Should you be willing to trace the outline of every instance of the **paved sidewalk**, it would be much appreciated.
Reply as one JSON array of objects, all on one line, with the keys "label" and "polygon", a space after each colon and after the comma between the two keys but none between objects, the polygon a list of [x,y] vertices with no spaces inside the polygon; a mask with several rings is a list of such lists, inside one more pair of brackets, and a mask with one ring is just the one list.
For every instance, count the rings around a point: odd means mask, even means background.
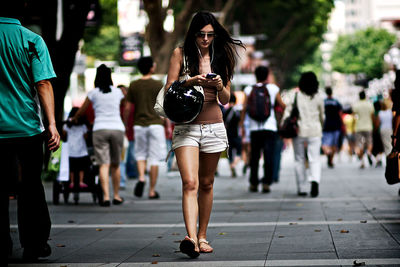
[{"label": "paved sidewalk", "polygon": [[45,184],[53,224],[50,243],[53,252],[51,256],[35,264],[23,264],[20,259],[23,251],[19,247],[15,210],[16,202],[11,200],[12,235],[14,240],[13,260],[10,266],[147,266],[155,264],[159,266],[361,266],[400,266],[400,203],[398,193],[399,185],[387,186],[384,176],[384,169],[372,167],[362,170],[344,154],[334,168],[329,170],[324,162],[319,198],[297,197],[291,151],[285,151],[283,158],[280,182],[272,185],[270,194],[249,193],[247,177],[231,178],[226,158],[221,160],[215,183],[214,205],[208,232],[208,239],[214,248],[214,253],[201,255],[198,259],[193,260],[179,252],[179,242],[186,235],[181,212],[181,183],[178,173],[168,174],[162,171],[158,186],[161,200],[148,200],[147,191],[142,199],[133,197],[132,189],[136,181],[129,179],[127,189],[121,192],[126,201],[122,206],[100,207],[92,203],[91,194],[82,193],[79,205],[63,204],[56,206],[51,203],[51,184]]}]

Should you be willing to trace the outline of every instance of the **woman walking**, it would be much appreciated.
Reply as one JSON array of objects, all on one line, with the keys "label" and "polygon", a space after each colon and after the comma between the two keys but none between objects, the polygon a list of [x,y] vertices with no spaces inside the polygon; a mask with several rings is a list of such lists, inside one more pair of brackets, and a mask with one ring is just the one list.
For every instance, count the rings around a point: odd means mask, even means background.
[{"label": "woman walking", "polygon": [[[182,47],[176,47],[171,57],[166,86],[167,88],[182,75],[184,63],[188,68],[191,78],[187,79],[183,86],[203,86],[205,97],[203,107],[197,118],[188,124],[177,124],[174,129],[172,147],[176,156],[178,167],[181,175],[183,196],[182,201],[183,214],[187,235],[180,245],[182,252],[193,258],[198,257],[200,252],[209,253],[213,250],[206,238],[208,224],[212,208],[214,175],[217,167],[221,152],[227,149],[228,142],[221,111],[217,101],[225,105],[230,99],[230,82],[236,62],[235,55],[235,46],[245,47],[240,41],[232,39],[227,31],[222,27],[210,12],[198,12],[192,19]],[[206,74],[213,72],[218,75],[214,78],[206,78]],[[197,222],[199,218],[199,227],[197,230]]]},{"label": "woman walking", "polygon": [[[311,182],[311,197],[317,197],[319,193],[319,186],[321,175],[321,164],[320,155],[322,131],[322,127],[324,120],[324,103],[323,98],[318,92],[318,81],[316,75],[312,72],[306,72],[301,75],[299,82],[299,91],[294,94],[291,99],[291,103],[287,103],[284,118],[289,117],[296,97],[297,99],[297,107],[299,111],[299,121],[298,119],[299,132],[297,137],[293,139],[293,143],[295,162],[295,171],[298,193],[299,196],[307,196],[306,188],[308,183]],[[308,176],[306,170],[306,152],[309,166],[309,171]]]},{"label": "woman walking", "polygon": [[103,201],[100,205],[106,207],[110,206],[109,179],[110,168],[113,188],[113,204],[118,205],[123,203],[123,198],[119,196],[120,180],[120,162],[124,136],[125,128],[120,115],[120,104],[124,96],[123,92],[118,88],[114,87],[111,76],[111,69],[103,64],[97,68],[95,80],[95,89],[89,92],[84,102],[72,120],[77,121],[80,116],[82,116],[91,103],[94,109],[95,115],[93,130],[93,144],[96,162],[99,164],[99,173],[100,181],[103,192]]}]

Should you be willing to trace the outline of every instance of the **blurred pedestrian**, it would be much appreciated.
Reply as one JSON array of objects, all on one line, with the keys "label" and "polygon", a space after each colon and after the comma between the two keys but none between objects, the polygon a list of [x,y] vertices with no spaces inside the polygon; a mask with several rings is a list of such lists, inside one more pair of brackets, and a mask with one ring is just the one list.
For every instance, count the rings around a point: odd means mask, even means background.
[{"label": "blurred pedestrian", "polygon": [[359,101],[354,104],[352,108],[355,119],[355,132],[356,148],[356,152],[360,161],[360,167],[361,169],[365,168],[364,160],[365,150],[367,153],[367,158],[370,165],[374,164],[372,163],[372,132],[373,128],[374,106],[370,101],[366,99],[366,95],[364,91],[359,92]]},{"label": "blurred pedestrian", "polygon": [[385,99],[382,103],[382,108],[378,114],[379,123],[381,139],[383,144],[384,152],[386,156],[391,153],[392,146],[391,144],[392,140],[391,136],[393,131],[392,123],[393,119],[393,113],[391,109],[391,100],[389,99]]},{"label": "blurred pedestrian", "polygon": [[344,130],[345,138],[347,142],[348,156],[349,154],[350,161],[352,161],[353,156],[355,153],[355,119],[353,114],[352,113],[351,106],[350,108],[344,109],[343,116],[342,114],[342,119],[344,126]]},{"label": "blurred pedestrian", "polygon": [[235,94],[231,93],[229,103],[227,109],[224,111],[223,116],[224,121],[227,132],[228,141],[229,145],[228,152],[228,158],[230,166],[231,173],[231,177],[237,177],[236,169],[236,165],[237,165],[240,159],[241,153],[241,138],[239,134],[240,111],[237,109],[236,102],[236,98]]},{"label": "blurred pedestrian", "polygon": [[380,130],[380,125],[379,114],[382,108],[382,106],[381,108],[382,103],[380,100],[376,100],[373,104],[374,108],[373,122],[372,139],[372,144],[373,142],[372,149],[372,154],[375,158],[376,162],[376,167],[378,167],[382,166],[382,155],[384,152],[383,142],[382,142]]},{"label": "blurred pedestrian", "polygon": [[[249,117],[250,141],[251,150],[250,163],[251,168],[249,181],[249,192],[257,192],[260,181],[258,177],[260,156],[263,151],[264,167],[264,178],[261,180],[263,193],[269,193],[275,166],[274,161],[274,154],[275,146],[279,137],[277,133],[277,122],[274,110],[274,105],[278,104],[280,106],[285,107],[279,92],[279,87],[274,84],[268,82],[269,68],[265,66],[258,66],[255,71],[257,83],[252,86],[245,87],[245,98],[241,115],[241,126],[243,126],[246,113]],[[255,107],[254,114],[251,110]],[[269,102],[269,105],[264,104]]]},{"label": "blurred pedestrian", "polygon": [[85,112],[91,103],[94,110],[93,141],[93,145],[96,162],[99,164],[99,176],[101,185],[103,192],[103,201],[99,204],[104,207],[109,207],[111,203],[110,200],[109,179],[110,171],[112,180],[113,194],[113,204],[118,205],[122,204],[124,200],[119,194],[120,184],[120,163],[122,152],[125,128],[120,115],[120,106],[124,95],[120,88],[114,87],[111,75],[111,69],[102,63],[97,69],[95,80],[94,82],[95,88],[88,93],[84,102],[72,120],[76,122]]},{"label": "blurred pedestrian", "polygon": [[[311,189],[310,193],[311,197],[317,197],[319,193],[319,186],[321,178],[321,163],[320,154],[321,146],[322,128],[324,121],[324,103],[322,95],[318,91],[319,83],[316,76],[313,72],[306,72],[301,75],[299,82],[299,87],[300,91],[293,94],[286,108],[283,120],[290,115],[295,100],[297,97],[297,105],[299,112],[299,121],[298,119],[299,132],[297,137],[293,138],[293,143],[295,162],[295,172],[297,184],[297,191],[299,196],[307,196],[307,183],[311,183]],[[307,154],[309,172],[306,172],[306,156]]]},{"label": "blurred pedestrian", "polygon": [[[88,187],[86,183],[84,183],[84,175],[87,170],[91,164],[86,143],[88,129],[84,120],[82,116],[77,122],[69,121],[76,113],[80,109],[77,107],[73,107],[69,113],[67,122],[64,126],[63,131],[63,138],[68,144],[69,166],[70,178],[70,182],[69,186],[72,190],[76,185],[76,189],[81,188],[86,188]],[[75,181],[78,181],[79,183],[75,185]]]},{"label": "blurred pedestrian", "polygon": [[325,91],[327,95],[327,97],[324,101],[325,118],[323,127],[322,148],[324,153],[328,159],[328,167],[333,168],[334,166],[333,161],[335,153],[339,151],[340,140],[342,125],[342,106],[337,99],[332,96],[333,92],[331,87],[326,87]]},{"label": "blurred pedestrian", "polygon": [[145,173],[147,166],[150,166],[149,176],[150,180],[148,199],[157,199],[160,197],[158,192],[155,189],[157,181],[159,165],[166,157],[167,151],[164,125],[164,121],[154,110],[154,106],[158,92],[163,86],[162,82],[153,78],[156,66],[151,57],[141,57],[137,64],[139,70],[143,76],[139,79],[132,82],[129,87],[127,97],[127,101],[125,109],[125,119],[130,109],[131,105],[135,105],[134,125],[135,143],[135,154],[139,176],[134,189],[134,195],[138,197],[142,197],[144,188],[146,181]]},{"label": "blurred pedestrian", "polygon": [[[181,243],[180,248],[182,252],[194,258],[199,256],[199,252],[210,253],[213,249],[206,239],[207,235],[207,229],[212,207],[214,175],[217,167],[221,152],[227,149],[228,143],[221,110],[217,101],[224,105],[228,103],[230,96],[230,86],[236,61],[235,56],[235,46],[245,47],[240,41],[232,39],[227,30],[223,28],[212,14],[208,12],[198,12],[192,19],[182,47],[176,47],[171,57],[166,86],[166,89],[184,73],[183,65],[187,66],[190,77],[183,85],[191,86],[196,85],[203,86],[205,97],[203,107],[199,115],[190,124],[175,124],[172,147],[175,153],[182,181],[182,206],[187,235]],[[207,74],[212,72],[218,74],[213,78],[206,78]],[[197,231],[197,219],[199,219],[199,227]]]},{"label": "blurred pedestrian", "polygon": [[[56,127],[54,112],[54,102],[53,89],[49,79],[56,78],[46,44],[40,36],[23,27],[17,18],[24,6],[20,1],[12,1],[0,9],[0,138],[0,167],[2,174],[0,222],[0,241],[1,245],[0,266],[7,266],[8,256],[12,254],[13,245],[10,235],[9,212],[9,195],[12,185],[16,185],[18,208],[18,230],[20,242],[23,249],[23,258],[27,261],[35,261],[40,257],[48,257],[51,253],[51,249],[47,242],[49,238],[51,223],[44,190],[41,179],[44,155],[44,141],[46,141],[49,151],[55,151],[59,148],[60,137]],[[41,116],[41,109],[43,109],[46,122],[45,128]]]}]

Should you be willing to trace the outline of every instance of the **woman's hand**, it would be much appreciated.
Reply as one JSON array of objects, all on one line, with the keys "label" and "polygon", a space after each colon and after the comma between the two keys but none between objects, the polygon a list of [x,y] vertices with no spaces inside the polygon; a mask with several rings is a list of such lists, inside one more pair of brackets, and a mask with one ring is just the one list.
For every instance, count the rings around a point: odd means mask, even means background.
[{"label": "woman's hand", "polygon": [[[212,87],[216,88],[217,91],[222,91],[224,87],[223,84],[222,80],[220,75],[218,75],[214,78],[208,79],[206,77],[206,84],[204,86],[208,87]],[[204,76],[206,76],[205,74]]]},{"label": "woman's hand", "polygon": [[207,75],[200,75],[202,74],[194,76],[187,80],[186,84],[193,86],[207,86],[207,79],[204,77]]}]

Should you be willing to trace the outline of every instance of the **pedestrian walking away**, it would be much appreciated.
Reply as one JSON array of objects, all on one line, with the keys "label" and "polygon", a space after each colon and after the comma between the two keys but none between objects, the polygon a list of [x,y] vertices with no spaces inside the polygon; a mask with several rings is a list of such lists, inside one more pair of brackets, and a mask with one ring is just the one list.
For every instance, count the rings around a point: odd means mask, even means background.
[{"label": "pedestrian walking away", "polygon": [[[67,120],[67,121],[63,128],[63,138],[68,144],[69,165],[70,173],[70,182],[69,186],[71,189],[86,188],[89,186],[84,182],[84,175],[85,171],[89,168],[90,162],[86,141],[88,129],[83,118],[85,117],[81,117],[77,123]],[[78,107],[73,107],[68,116],[68,120],[73,117],[79,109]],[[75,183],[76,180],[79,183]]]},{"label": "pedestrian walking away", "polygon": [[157,199],[160,197],[158,192],[155,189],[157,183],[159,164],[165,160],[167,153],[164,123],[164,119],[157,115],[153,108],[159,91],[163,87],[163,83],[159,80],[153,78],[156,66],[151,57],[141,57],[138,62],[138,68],[143,76],[139,79],[132,82],[129,87],[127,95],[127,100],[125,108],[125,117],[126,119],[132,104],[135,105],[134,123],[135,154],[138,172],[138,181],[134,189],[134,195],[138,197],[142,197],[146,181],[145,176],[146,166],[150,166],[149,176],[150,180],[148,199]]},{"label": "pedestrian walking away", "polygon": [[99,164],[99,176],[101,185],[103,192],[103,200],[100,205],[106,207],[110,207],[109,177],[110,171],[112,180],[113,194],[113,204],[118,205],[122,204],[124,200],[119,194],[120,184],[120,163],[124,137],[125,128],[120,115],[120,105],[124,95],[120,88],[114,87],[111,75],[111,69],[103,64],[97,68],[95,80],[94,82],[95,88],[89,92],[83,104],[72,119],[75,123],[83,115],[91,103],[93,105],[95,116],[93,128],[93,145],[96,162]]},{"label": "pedestrian walking away", "polygon": [[269,68],[265,66],[258,66],[255,71],[257,83],[252,86],[245,87],[245,98],[241,115],[241,120],[240,124],[243,128],[246,112],[249,120],[250,140],[250,165],[249,192],[257,192],[260,181],[258,176],[261,151],[263,152],[264,166],[264,176],[261,180],[263,193],[269,193],[271,185],[273,181],[274,169],[277,165],[274,159],[275,149],[279,138],[277,133],[278,129],[274,106],[278,105],[284,109],[285,105],[279,92],[279,87],[274,84],[268,82]]},{"label": "pedestrian walking away", "polygon": [[373,165],[372,158],[372,132],[373,128],[374,108],[373,104],[370,101],[366,99],[366,95],[364,91],[359,92],[359,101],[354,104],[352,108],[355,119],[355,129],[356,151],[357,155],[360,161],[360,167],[361,169],[365,168],[364,159],[365,152],[367,152],[367,158],[370,165]]},{"label": "pedestrian walking away", "polygon": [[[23,27],[17,17],[24,6],[19,6],[20,1],[14,1],[0,8],[0,72],[0,167],[3,173],[2,185],[0,191],[1,200],[0,223],[0,241],[1,245],[0,260],[1,266],[7,265],[8,257],[12,254],[13,246],[10,234],[9,211],[9,195],[12,185],[16,185],[18,208],[18,230],[24,260],[30,262],[35,261],[40,257],[48,257],[51,253],[51,249],[47,242],[49,238],[51,223],[44,190],[41,179],[44,155],[44,141],[46,141],[48,150],[55,151],[59,148],[60,137],[56,127],[54,112],[54,102],[53,89],[50,80],[56,77],[46,44],[40,36]],[[47,122],[45,126],[41,118],[41,109],[43,109]]]},{"label": "pedestrian walking away", "polygon": [[339,144],[342,126],[343,125],[342,118],[342,106],[337,99],[332,96],[333,92],[331,87],[326,87],[325,91],[328,97],[324,100],[325,118],[323,127],[322,148],[324,153],[327,157],[328,167],[333,169],[334,165],[333,161],[335,153],[339,151]]},{"label": "pedestrian walking away", "polygon": [[[311,189],[310,193],[311,197],[317,197],[319,193],[319,186],[321,178],[321,161],[320,157],[322,130],[324,119],[324,103],[322,95],[318,91],[318,87],[319,83],[316,76],[313,72],[306,72],[301,75],[299,82],[299,91],[293,93],[285,111],[283,120],[289,116],[295,99],[297,99],[297,105],[299,112],[299,118],[298,123],[299,129],[298,136],[293,139],[293,145],[295,161],[295,172],[297,187],[297,192],[299,196],[307,196],[307,185],[311,182]],[[309,167],[309,172],[306,172],[306,160]]]},{"label": "pedestrian walking away", "polygon": [[[174,150],[182,181],[182,209],[187,235],[181,243],[180,248],[182,252],[193,258],[198,257],[200,252],[209,253],[214,250],[207,240],[207,229],[212,207],[214,175],[217,167],[221,152],[227,149],[228,142],[221,111],[217,101],[224,105],[228,103],[230,96],[230,86],[236,61],[235,57],[236,47],[244,47],[241,41],[232,39],[228,32],[223,28],[212,14],[208,12],[198,12],[192,19],[182,47],[176,47],[172,54],[165,88],[169,88],[171,84],[179,79],[184,70],[183,65],[187,66],[191,78],[187,79],[182,86],[203,86],[205,98],[202,109],[196,118],[188,124],[176,124],[173,133],[172,149]],[[216,73],[213,78],[207,78],[207,73]],[[197,219],[199,226],[197,230]]]},{"label": "pedestrian walking away", "polygon": [[233,178],[237,176],[236,171],[236,166],[240,159],[242,147],[241,138],[239,134],[240,110],[237,109],[236,102],[236,96],[232,93],[230,97],[229,104],[228,108],[223,112],[223,116],[225,125],[227,132],[228,141],[229,145],[228,154],[228,159],[230,164],[231,174]]}]

